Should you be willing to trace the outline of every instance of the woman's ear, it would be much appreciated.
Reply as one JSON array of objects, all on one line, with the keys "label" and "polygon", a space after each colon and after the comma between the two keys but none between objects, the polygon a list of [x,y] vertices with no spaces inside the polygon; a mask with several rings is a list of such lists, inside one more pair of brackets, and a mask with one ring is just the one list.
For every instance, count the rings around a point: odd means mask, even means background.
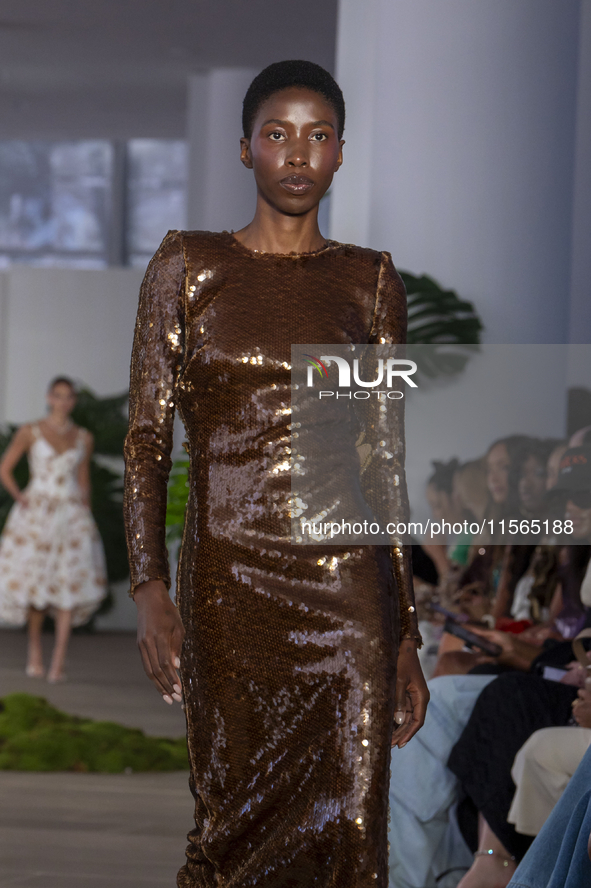
[{"label": "woman's ear", "polygon": [[343,147],[346,141],[342,139],[339,142],[339,152],[334,172],[338,171],[343,162]]},{"label": "woman's ear", "polygon": [[241,161],[247,169],[253,169],[252,159],[250,149],[250,140],[245,137],[240,137],[240,143],[241,147],[240,156]]}]

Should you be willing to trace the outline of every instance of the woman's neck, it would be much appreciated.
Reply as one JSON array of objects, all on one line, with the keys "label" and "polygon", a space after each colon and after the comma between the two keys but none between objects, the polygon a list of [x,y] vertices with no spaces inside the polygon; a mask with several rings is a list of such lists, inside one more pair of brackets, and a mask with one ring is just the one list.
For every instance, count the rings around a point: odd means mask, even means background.
[{"label": "woman's neck", "polygon": [[49,413],[46,420],[50,427],[57,431],[67,431],[73,426],[73,422],[68,414],[65,416],[53,413]]},{"label": "woman's neck", "polygon": [[259,198],[254,218],[249,224],[234,234],[237,240],[249,249],[254,251],[285,254],[293,252],[298,253],[313,252],[326,246],[326,239],[321,233],[318,226],[318,207],[309,213],[301,215],[287,215],[279,212]]}]

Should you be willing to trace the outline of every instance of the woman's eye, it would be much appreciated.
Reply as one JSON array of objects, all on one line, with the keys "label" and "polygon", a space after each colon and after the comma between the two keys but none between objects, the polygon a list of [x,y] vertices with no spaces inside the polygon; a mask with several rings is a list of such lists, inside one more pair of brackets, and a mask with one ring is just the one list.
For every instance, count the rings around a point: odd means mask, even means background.
[{"label": "woman's eye", "polygon": [[328,138],[327,137],[325,133],[315,133],[312,135],[312,139],[319,142],[324,141]]},{"label": "woman's eye", "polygon": [[269,134],[269,138],[274,141],[279,141],[283,139],[283,134],[278,132],[273,132]]}]

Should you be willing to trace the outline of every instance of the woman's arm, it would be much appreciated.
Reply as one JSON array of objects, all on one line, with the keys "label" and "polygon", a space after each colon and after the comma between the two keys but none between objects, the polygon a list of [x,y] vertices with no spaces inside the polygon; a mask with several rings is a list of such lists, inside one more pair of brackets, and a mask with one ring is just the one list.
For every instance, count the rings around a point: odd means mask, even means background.
[{"label": "woman's arm", "polygon": [[[400,645],[397,665],[396,716],[397,727],[393,733],[392,744],[402,748],[420,728],[424,722],[429,695],[419,662],[417,648],[423,643],[419,632],[412,578],[412,551],[410,545],[395,544],[391,548],[392,565],[398,591],[400,634]],[[368,500],[380,516],[388,515],[388,520],[408,520],[409,510],[405,471],[404,400],[388,400],[385,410],[377,409],[366,431],[366,438],[372,446],[372,458],[367,470]],[[407,315],[406,294],[403,283],[394,267],[389,253],[383,252],[380,266],[372,330],[368,341],[374,345],[397,345],[406,343]],[[381,405],[377,398],[371,399],[372,406]]]},{"label": "woman's arm", "polygon": [[94,440],[92,434],[87,430],[85,430],[85,442],[84,440],[85,449],[84,456],[80,464],[78,474],[78,481],[82,496],[82,500],[86,506],[90,507],[91,499],[90,469],[90,465],[94,444]]},{"label": "woman's arm", "polygon": [[13,499],[23,505],[26,505],[26,498],[21,491],[16,482],[13,475],[13,471],[21,458],[30,448],[32,441],[32,433],[29,426],[22,426],[15,434],[4,454],[0,462],[0,481]]},{"label": "woman's arm", "polygon": [[170,578],[165,533],[167,485],[171,464],[176,387],[184,362],[184,284],[185,270],[182,235],[177,232],[169,232],[148,267],[141,289],[132,356],[130,394],[130,422],[125,444],[125,469],[124,510],[131,579],[131,591],[138,608],[138,642],[145,671],[168,703],[180,698],[180,683],[177,671],[184,632],[180,617],[169,596]]}]

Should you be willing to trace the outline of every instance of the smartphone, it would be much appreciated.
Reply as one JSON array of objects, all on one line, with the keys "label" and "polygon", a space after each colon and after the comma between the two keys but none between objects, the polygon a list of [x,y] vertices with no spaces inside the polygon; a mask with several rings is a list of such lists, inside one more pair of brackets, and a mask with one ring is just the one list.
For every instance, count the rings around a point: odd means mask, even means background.
[{"label": "smartphone", "polygon": [[450,611],[438,604],[432,602],[430,606],[432,610],[456,622],[460,623],[468,621],[470,619],[467,614],[455,613]]},{"label": "smartphone", "polygon": [[502,648],[498,645],[472,632],[464,626],[459,624],[453,620],[448,618],[444,625],[444,631],[449,633],[459,638],[465,642],[468,647],[478,649],[489,656],[498,657],[502,652]]},{"label": "smartphone", "polygon": [[549,680],[556,682],[560,682],[568,670],[548,666],[544,666],[543,671],[543,678]]}]

